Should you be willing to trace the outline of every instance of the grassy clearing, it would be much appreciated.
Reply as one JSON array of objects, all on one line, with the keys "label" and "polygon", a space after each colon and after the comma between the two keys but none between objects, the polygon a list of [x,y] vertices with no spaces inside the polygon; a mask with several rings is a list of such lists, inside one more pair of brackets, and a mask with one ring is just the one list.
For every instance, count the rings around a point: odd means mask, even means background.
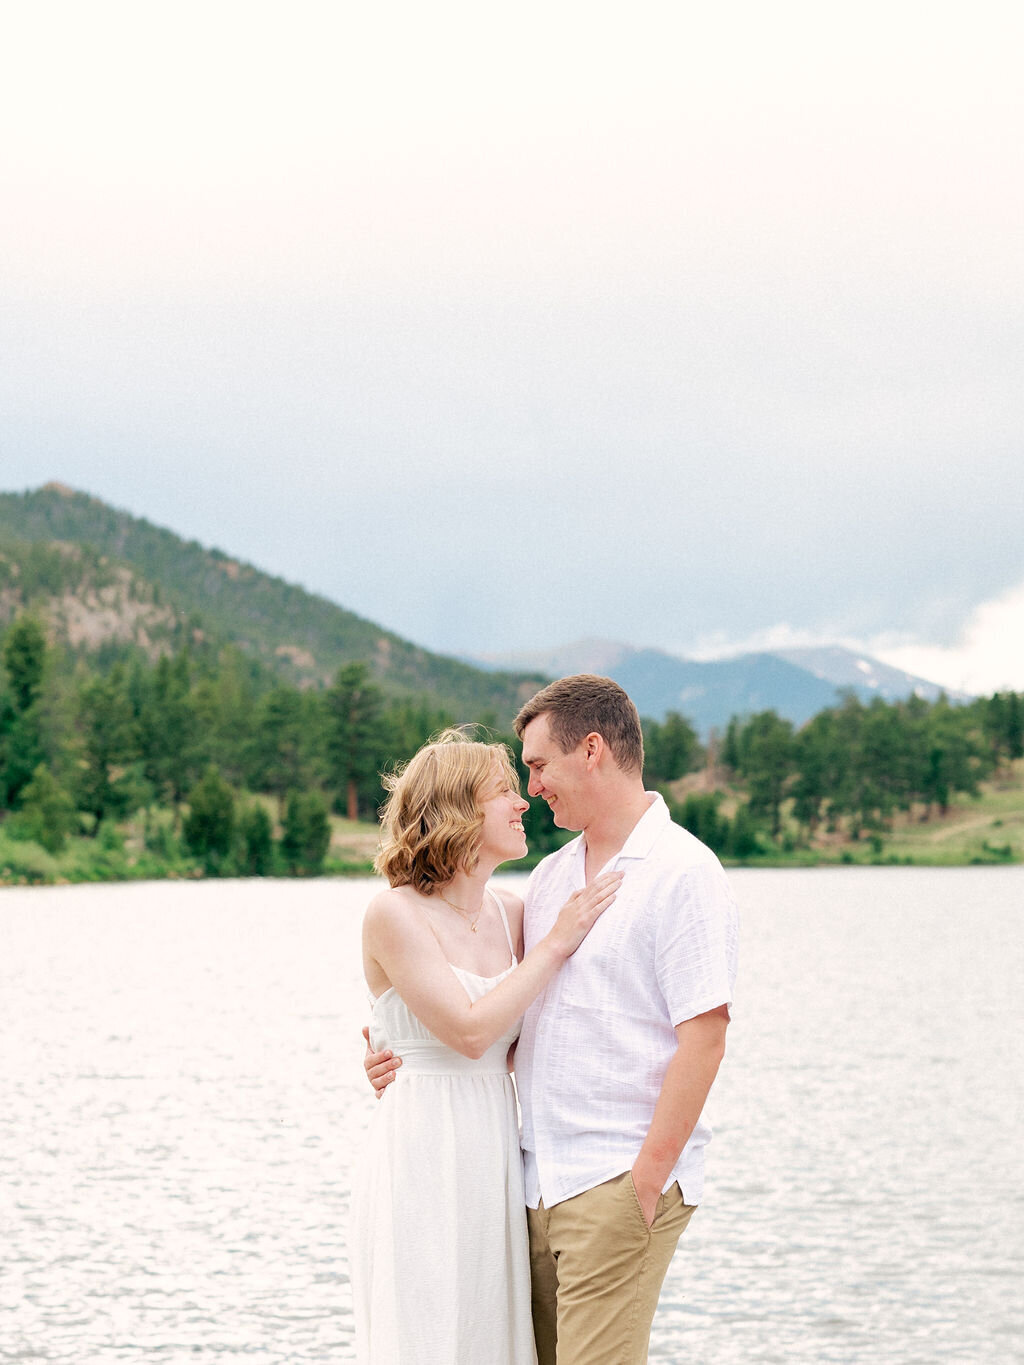
[{"label": "grassy clearing", "polygon": [[977,797],[960,797],[942,814],[920,808],[895,815],[890,829],[853,839],[842,833],[820,833],[803,847],[796,826],[790,822],[785,830],[782,847],[744,861],[745,865],[792,866],[905,864],[927,866],[959,866],[1024,862],[1024,760],[1018,760],[992,780],[981,784]]},{"label": "grassy clearing", "polygon": [[983,784],[977,798],[962,798],[943,815],[923,820],[920,812],[902,816],[894,825],[892,832],[884,836],[885,851],[918,864],[937,865],[966,865],[982,863],[1024,862],[1024,760],[1018,760],[1008,772],[997,779]]}]

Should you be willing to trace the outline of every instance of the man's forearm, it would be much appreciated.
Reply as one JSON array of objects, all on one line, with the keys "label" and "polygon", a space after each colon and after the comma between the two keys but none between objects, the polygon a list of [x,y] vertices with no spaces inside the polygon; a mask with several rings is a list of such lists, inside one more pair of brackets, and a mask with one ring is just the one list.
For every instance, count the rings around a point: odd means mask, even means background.
[{"label": "man's forearm", "polygon": [[677,1028],[678,1046],[665,1075],[650,1127],[632,1170],[634,1185],[648,1224],[652,1223],[658,1197],[696,1125],[724,1055],[727,1011],[722,1007],[684,1023]]}]

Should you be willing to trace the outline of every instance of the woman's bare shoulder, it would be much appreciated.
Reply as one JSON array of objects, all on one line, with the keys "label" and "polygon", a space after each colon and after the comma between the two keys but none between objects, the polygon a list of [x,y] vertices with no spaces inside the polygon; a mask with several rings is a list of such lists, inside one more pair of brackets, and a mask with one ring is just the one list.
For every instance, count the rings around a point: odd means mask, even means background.
[{"label": "woman's bare shoulder", "polygon": [[395,927],[404,927],[418,920],[420,914],[417,902],[422,899],[411,887],[389,887],[377,893],[370,901],[364,914],[364,929],[371,931],[383,931]]}]

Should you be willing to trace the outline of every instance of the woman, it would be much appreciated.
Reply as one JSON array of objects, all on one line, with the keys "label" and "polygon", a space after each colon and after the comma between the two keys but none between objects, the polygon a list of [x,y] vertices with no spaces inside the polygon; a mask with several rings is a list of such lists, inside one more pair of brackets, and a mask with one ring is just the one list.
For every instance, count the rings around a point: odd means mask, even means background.
[{"label": "woman", "polygon": [[369,1043],[401,1054],[404,1063],[378,1105],[354,1199],[352,1269],[359,1360],[374,1365],[533,1365],[535,1358],[530,1307],[530,1276],[516,1107],[507,1058],[525,1008],[550,980],[615,896],[622,874],[611,873],[569,898],[549,936],[522,957],[522,901],[486,885],[496,866],[527,852],[521,816],[529,805],[520,794],[511,754],[503,745],[472,742],[451,730],[417,753],[404,770],[389,779],[377,869],[391,884],[367,908],[363,931],[364,971],[373,1002]]}]

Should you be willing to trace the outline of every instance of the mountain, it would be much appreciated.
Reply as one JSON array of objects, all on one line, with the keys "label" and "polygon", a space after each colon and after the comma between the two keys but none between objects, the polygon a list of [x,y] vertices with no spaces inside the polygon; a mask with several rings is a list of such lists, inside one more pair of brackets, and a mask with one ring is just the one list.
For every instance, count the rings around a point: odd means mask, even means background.
[{"label": "mountain", "polygon": [[[490,666],[529,668],[551,673],[596,672],[612,678],[629,692],[642,715],[661,721],[668,710],[679,711],[705,737],[714,729],[721,732],[733,715],[748,715],[771,709],[799,726],[820,711],[835,704],[839,690],[851,689],[865,701],[877,695],[891,701],[917,693],[932,700],[942,691],[936,685],[839,646],[744,654],[734,658],[709,661],[688,660],[654,649],[640,649],[599,639],[587,639],[554,649],[503,655],[479,661]],[[967,700],[958,693],[954,700]]]},{"label": "mountain", "polygon": [[967,694],[949,689],[883,663],[866,654],[853,651],[843,646],[828,646],[793,648],[773,651],[775,656],[789,661],[838,687],[853,687],[862,695],[878,695],[887,700],[895,700],[915,694],[933,702],[944,692],[952,701],[965,702],[972,699]]},{"label": "mountain", "polygon": [[940,690],[936,685],[839,646],[754,653],[707,663],[593,638],[555,649],[463,661],[427,651],[319,596],[229,556],[56,483],[32,492],[0,494],[0,627],[27,605],[44,613],[55,636],[75,650],[100,651],[136,646],[152,657],[188,641],[235,644],[289,682],[314,686],[329,681],[342,663],[365,659],[390,691],[429,695],[460,719],[493,718],[506,725],[521,704],[546,678],[584,671],[612,676],[633,696],[642,715],[661,720],[669,709],[685,714],[701,735],[724,728],[731,716],[773,709],[798,725],[835,702],[838,689],[852,688],[860,697],[894,699],[916,693],[933,700]]},{"label": "mountain", "polygon": [[0,627],[27,605],[44,613],[55,635],[74,649],[92,651],[135,645],[152,656],[187,640],[235,644],[291,683],[313,685],[329,681],[342,663],[366,659],[382,683],[392,691],[430,695],[460,719],[479,719],[489,715],[505,725],[543,680],[534,671],[492,671],[427,651],[319,596],[229,556],[54,482],[36,491],[0,494]]}]

